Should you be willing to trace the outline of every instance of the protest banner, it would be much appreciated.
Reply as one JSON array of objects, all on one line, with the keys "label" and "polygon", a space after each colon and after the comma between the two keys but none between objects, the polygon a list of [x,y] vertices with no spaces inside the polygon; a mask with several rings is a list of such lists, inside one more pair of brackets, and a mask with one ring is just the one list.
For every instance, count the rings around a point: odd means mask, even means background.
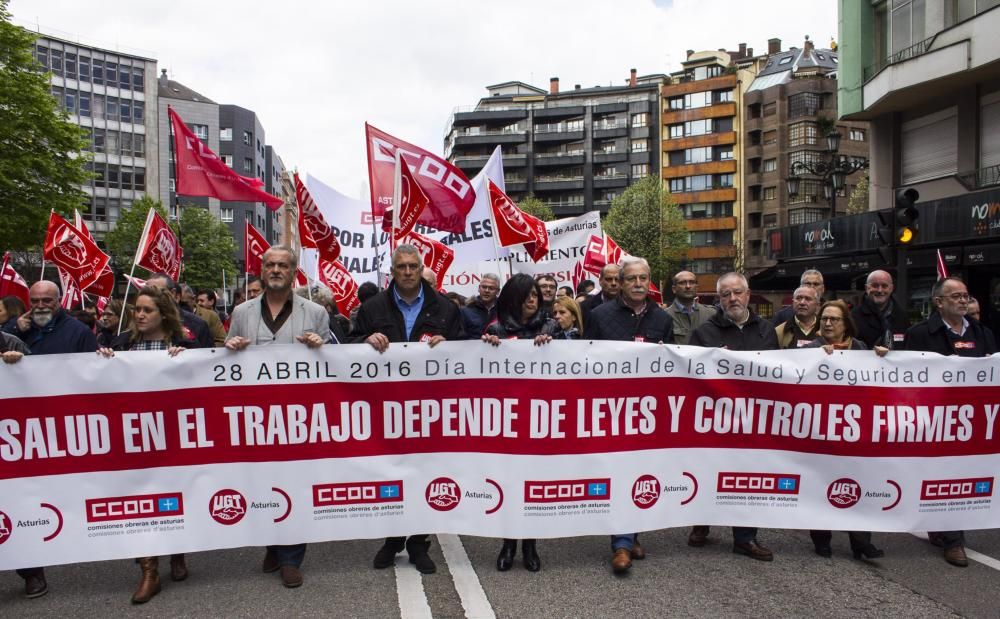
[{"label": "protest banner", "polygon": [[403,535],[417,531],[515,538],[565,537],[698,524],[883,531],[953,530],[995,527],[1000,509],[992,502],[1000,442],[1000,357],[964,359],[895,351],[885,360],[865,351],[827,354],[820,350],[753,353],[625,342],[557,342],[538,348],[530,342],[506,341],[496,348],[480,343],[394,344],[381,356],[367,346],[267,347],[239,352],[190,350],[173,359],[161,352],[132,352],[80,364],[78,355],[32,356],[4,369],[0,409],[0,569],[233,547]]}]

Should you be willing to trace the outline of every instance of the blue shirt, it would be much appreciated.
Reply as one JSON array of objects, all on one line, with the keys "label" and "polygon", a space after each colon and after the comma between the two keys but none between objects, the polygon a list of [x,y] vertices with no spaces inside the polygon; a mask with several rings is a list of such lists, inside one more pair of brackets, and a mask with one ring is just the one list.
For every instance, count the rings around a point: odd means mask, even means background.
[{"label": "blue shirt", "polygon": [[419,292],[412,304],[408,304],[399,294],[395,287],[393,287],[393,292],[396,303],[403,316],[407,341],[411,336],[411,331],[422,308],[424,300],[422,284]]}]

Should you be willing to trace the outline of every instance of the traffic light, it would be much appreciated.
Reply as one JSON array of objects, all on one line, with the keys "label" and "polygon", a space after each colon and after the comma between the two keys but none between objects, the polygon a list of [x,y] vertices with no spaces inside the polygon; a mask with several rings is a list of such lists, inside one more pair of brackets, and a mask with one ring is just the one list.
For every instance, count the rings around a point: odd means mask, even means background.
[{"label": "traffic light", "polygon": [[919,198],[919,193],[912,188],[897,189],[895,203],[895,239],[899,245],[909,245],[915,240],[919,228],[917,221],[920,216],[915,204]]}]

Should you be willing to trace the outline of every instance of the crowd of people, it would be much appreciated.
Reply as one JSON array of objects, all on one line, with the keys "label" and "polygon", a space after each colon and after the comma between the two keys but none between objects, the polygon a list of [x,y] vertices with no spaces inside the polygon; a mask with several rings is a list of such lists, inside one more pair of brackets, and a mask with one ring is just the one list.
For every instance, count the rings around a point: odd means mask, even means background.
[{"label": "crowd of people", "polygon": [[[381,353],[397,342],[426,342],[431,348],[443,341],[478,340],[497,347],[506,339],[530,339],[539,347],[561,339],[595,339],[727,348],[738,352],[822,347],[828,354],[838,350],[871,350],[882,357],[894,350],[914,350],[966,357],[986,357],[998,351],[993,333],[978,320],[978,310],[960,278],[942,278],[930,293],[934,312],[914,325],[894,295],[891,274],[879,269],[868,274],[863,299],[853,308],[840,299],[825,299],[824,278],[818,270],[805,270],[789,305],[769,320],[753,311],[749,282],[742,273],[728,272],[717,279],[715,304],[700,304],[695,273],[680,271],[671,278],[672,301],[661,305],[650,299],[651,270],[645,259],[630,256],[602,268],[598,281],[560,287],[551,275],[512,275],[504,284],[497,274],[482,275],[475,297],[441,293],[414,246],[400,245],[391,256],[391,279],[385,290],[367,282],[358,289],[360,307],[349,316],[340,315],[329,290],[292,290],[298,261],[288,248],[272,247],[263,255],[262,278],[251,278],[235,298],[231,316],[219,310],[216,290],[193,290],[163,274],[154,274],[130,301],[111,300],[98,317],[92,306],[70,313],[61,309],[58,285],[42,280],[29,287],[30,308],[11,296],[0,302],[0,355],[6,364],[16,363],[26,355],[88,353],[111,357],[116,351],[159,350],[174,356],[189,348],[224,347],[235,352],[258,346],[298,344],[312,348],[345,343],[366,343]],[[417,570],[427,575],[435,572],[428,533],[386,539],[372,559],[376,570],[391,567],[404,549]],[[265,572],[279,572],[284,587],[300,587],[306,544],[268,546],[260,568]],[[635,532],[612,535],[610,567],[614,573],[625,573],[646,554]],[[501,572],[512,568],[520,541],[522,565],[531,572],[542,568],[536,540],[504,539],[495,566]],[[733,552],[759,561],[772,561],[775,555],[759,541],[757,528],[733,526]],[[144,604],[161,590],[157,556],[136,559],[142,576],[131,601]],[[930,532],[929,541],[942,548],[945,561],[956,566],[968,566],[962,531]],[[852,554],[860,560],[883,557],[868,532],[848,532]],[[25,581],[25,595],[33,599],[49,591],[42,566],[16,570]],[[831,531],[810,531],[816,555],[831,557]],[[170,578],[183,581],[189,573],[183,554],[170,558]],[[687,537],[690,547],[706,546],[710,527],[694,526]]]}]

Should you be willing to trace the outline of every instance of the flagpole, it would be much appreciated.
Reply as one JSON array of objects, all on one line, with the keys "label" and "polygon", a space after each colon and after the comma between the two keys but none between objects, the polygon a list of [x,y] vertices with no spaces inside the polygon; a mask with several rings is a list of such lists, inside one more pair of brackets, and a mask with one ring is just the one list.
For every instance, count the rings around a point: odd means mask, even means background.
[{"label": "flagpole", "polygon": [[149,230],[154,214],[154,208],[151,206],[147,212],[147,218],[135,252],[122,303],[122,310],[119,321],[117,335],[120,335],[127,305],[128,296],[137,261],[147,240]]},{"label": "flagpole", "polygon": [[393,211],[390,241],[390,246],[391,252],[395,252],[397,240],[396,237],[396,232],[399,227],[400,219],[400,204],[402,188],[401,187],[402,182],[401,165],[402,162],[400,149],[397,148],[394,155],[395,159],[395,164],[393,194]]},{"label": "flagpole", "polygon": [[[487,182],[486,186],[487,194],[487,198],[490,203],[488,211],[490,216],[492,227],[492,234],[491,236],[493,243],[495,258],[497,265],[497,270],[502,272],[499,265],[500,259],[499,255],[498,234],[498,230],[492,203],[492,196],[489,191],[489,184],[490,180],[487,176]],[[512,276],[512,262],[508,256],[508,281]]]},{"label": "flagpole", "polygon": [[3,258],[2,266],[0,266],[0,299],[4,298],[4,289],[7,287],[6,282],[6,272],[9,262],[9,252],[5,252]]},{"label": "flagpole", "polygon": [[226,297],[227,293],[226,274],[224,267],[222,270],[223,296],[224,314],[228,314],[227,300]]}]

